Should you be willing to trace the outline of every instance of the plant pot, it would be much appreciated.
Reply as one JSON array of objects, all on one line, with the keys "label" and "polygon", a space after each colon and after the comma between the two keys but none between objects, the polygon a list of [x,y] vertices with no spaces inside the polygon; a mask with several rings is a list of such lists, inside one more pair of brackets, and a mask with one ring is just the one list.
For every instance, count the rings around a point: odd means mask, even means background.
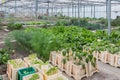
[{"label": "plant pot", "polygon": [[91,64],[91,62],[88,63],[88,71],[89,69],[88,73],[89,71],[89,76],[91,76],[95,73],[99,71],[98,69],[98,65],[96,60],[95,67]]},{"label": "plant pot", "polygon": [[[22,62],[24,63],[24,65],[23,63],[22,67],[18,67],[16,68],[11,64],[8,62],[7,67],[7,73],[9,80],[17,80],[17,77],[18,73],[17,73],[19,69],[25,68],[28,67],[26,63],[25,64],[24,61],[21,60],[23,59],[15,59],[17,65],[19,63]],[[17,63],[17,62],[18,62],[18,63]]]},{"label": "plant pot", "polygon": [[115,55],[115,67],[120,67],[120,55]]},{"label": "plant pot", "polygon": [[107,63],[108,63],[113,66],[115,65],[115,55],[110,53],[108,53],[107,58]]},{"label": "plant pot", "polygon": [[88,76],[87,73],[86,69],[87,70],[85,65],[85,69],[81,67],[83,66],[79,65],[72,64],[70,68],[71,70],[70,69],[71,77],[72,77],[76,80],[80,80],[84,77],[86,77]]}]

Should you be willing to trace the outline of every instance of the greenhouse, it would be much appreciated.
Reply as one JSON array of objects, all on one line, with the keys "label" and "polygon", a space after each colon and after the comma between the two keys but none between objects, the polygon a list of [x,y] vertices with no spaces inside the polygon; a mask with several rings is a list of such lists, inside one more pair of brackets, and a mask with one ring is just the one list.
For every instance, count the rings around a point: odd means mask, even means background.
[{"label": "greenhouse", "polygon": [[0,0],[0,80],[120,80],[120,22],[120,0]]}]

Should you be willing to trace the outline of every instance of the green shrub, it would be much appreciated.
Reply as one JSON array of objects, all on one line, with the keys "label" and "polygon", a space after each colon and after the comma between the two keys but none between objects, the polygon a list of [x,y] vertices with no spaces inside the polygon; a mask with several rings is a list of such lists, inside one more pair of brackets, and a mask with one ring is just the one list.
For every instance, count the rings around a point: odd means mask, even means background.
[{"label": "green shrub", "polygon": [[6,64],[9,59],[10,59],[10,55],[8,51],[4,49],[0,49],[0,64]]},{"label": "green shrub", "polygon": [[69,26],[69,22],[65,20],[59,20],[58,22],[57,20],[56,26]]},{"label": "green shrub", "polygon": [[[115,53],[119,51],[120,50],[119,48],[113,49],[114,47],[110,44],[114,44],[116,48],[118,46],[120,46],[120,32],[118,31],[113,31],[109,37],[106,31],[98,31],[95,33],[94,33],[91,31],[84,28],[82,28],[74,26],[56,26],[58,27],[53,27],[45,29],[43,28],[28,28],[24,30],[18,31],[14,31],[13,33],[15,40],[20,43],[24,46],[30,50],[31,50],[36,53],[37,53],[37,56],[44,61],[44,62],[49,60],[50,52],[56,50],[61,50],[66,49],[67,51],[71,48],[72,50],[80,53],[81,54],[85,54],[82,51],[84,48],[84,46],[91,48],[91,51],[97,50],[100,51],[108,50],[111,52]],[[89,55],[86,54],[88,57]],[[109,50],[113,50],[111,51]],[[88,61],[87,59],[86,61]],[[111,45],[111,48],[110,47]]]},{"label": "green shrub", "polygon": [[22,24],[18,23],[10,23],[7,25],[7,29],[12,30],[18,30],[22,28]]},{"label": "green shrub", "polygon": [[120,26],[120,19],[119,18],[117,19],[112,20],[111,25],[114,26]]}]

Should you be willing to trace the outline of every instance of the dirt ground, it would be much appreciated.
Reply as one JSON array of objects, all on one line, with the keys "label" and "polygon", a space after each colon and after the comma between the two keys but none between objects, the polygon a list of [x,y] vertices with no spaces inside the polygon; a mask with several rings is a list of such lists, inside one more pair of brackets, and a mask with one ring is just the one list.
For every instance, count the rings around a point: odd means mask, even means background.
[{"label": "dirt ground", "polygon": [[5,38],[9,32],[3,31],[5,30],[0,30],[0,41],[4,41]]}]

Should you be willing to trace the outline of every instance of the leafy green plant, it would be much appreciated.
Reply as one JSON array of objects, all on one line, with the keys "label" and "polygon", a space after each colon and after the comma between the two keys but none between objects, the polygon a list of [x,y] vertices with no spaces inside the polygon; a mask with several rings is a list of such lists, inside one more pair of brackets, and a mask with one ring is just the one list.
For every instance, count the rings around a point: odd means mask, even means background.
[{"label": "leafy green plant", "polygon": [[56,74],[58,72],[58,68],[56,67],[52,67],[54,68],[50,68],[47,72],[48,77],[50,75]]},{"label": "leafy green plant", "polygon": [[6,64],[7,62],[10,58],[10,53],[5,49],[0,49],[0,64]]},{"label": "leafy green plant", "polygon": [[33,74],[31,78],[28,80],[36,80],[40,78],[39,74],[35,73],[37,74]]},{"label": "leafy green plant", "polygon": [[22,28],[22,24],[20,23],[10,23],[7,25],[7,29],[12,30],[18,30]]},{"label": "leafy green plant", "polygon": [[[12,64],[14,68],[19,68],[24,66],[24,62],[20,61],[13,60],[9,60],[8,63]],[[16,63],[17,63],[17,64],[16,65]]]},{"label": "leafy green plant", "polygon": [[64,65],[67,61],[66,57],[65,59],[64,57],[62,61],[63,63]]}]

